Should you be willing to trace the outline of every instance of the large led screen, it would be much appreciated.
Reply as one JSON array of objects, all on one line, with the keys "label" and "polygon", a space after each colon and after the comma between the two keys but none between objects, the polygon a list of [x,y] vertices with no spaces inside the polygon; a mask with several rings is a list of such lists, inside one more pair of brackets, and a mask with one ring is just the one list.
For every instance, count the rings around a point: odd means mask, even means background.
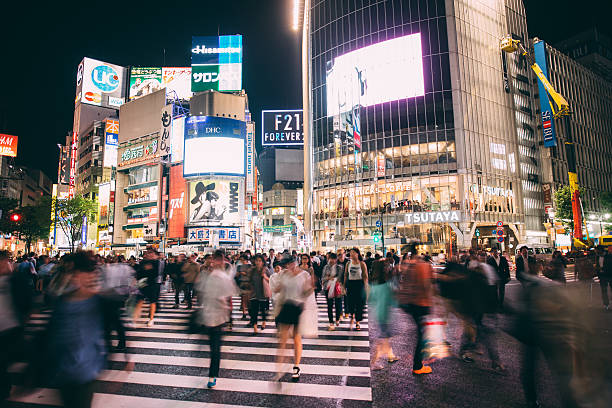
[{"label": "large led screen", "polygon": [[242,183],[239,179],[229,180],[224,180],[217,178],[204,178],[200,180],[191,182],[189,188],[189,223],[201,225],[220,225],[227,226],[241,224],[243,218],[244,204],[244,196]]},{"label": "large led screen", "polygon": [[184,162],[184,177],[191,177],[205,175],[220,175],[245,176],[246,150],[246,123],[235,119],[210,116],[191,116],[185,121]]},{"label": "large led screen", "polygon": [[242,35],[225,35],[227,36],[209,37],[192,37],[191,64],[192,62],[191,85],[191,91],[196,92],[209,90],[224,91],[237,91],[242,89]]},{"label": "large led screen", "polygon": [[396,100],[424,95],[424,82],[420,32],[371,45],[345,54],[335,58],[327,63],[326,72],[327,102],[327,112],[328,116],[338,115],[342,112],[348,112],[356,106],[370,106]]}]

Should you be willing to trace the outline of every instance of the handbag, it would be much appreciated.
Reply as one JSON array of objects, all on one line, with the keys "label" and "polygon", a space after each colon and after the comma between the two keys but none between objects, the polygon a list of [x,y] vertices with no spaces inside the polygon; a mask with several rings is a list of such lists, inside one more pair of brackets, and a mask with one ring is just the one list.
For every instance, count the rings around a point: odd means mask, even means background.
[{"label": "handbag", "polygon": [[272,294],[269,282],[268,280],[262,277],[263,283],[263,289],[264,297],[268,298],[268,299],[272,297]]},{"label": "handbag", "polygon": [[340,282],[336,280],[334,290],[334,296],[335,298],[343,296],[343,287],[340,283]]}]

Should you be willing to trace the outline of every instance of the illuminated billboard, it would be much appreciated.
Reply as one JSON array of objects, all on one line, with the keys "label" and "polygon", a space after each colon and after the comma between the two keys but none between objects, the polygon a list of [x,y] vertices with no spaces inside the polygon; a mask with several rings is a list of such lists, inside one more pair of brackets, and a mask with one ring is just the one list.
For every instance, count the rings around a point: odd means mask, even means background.
[{"label": "illuminated billboard", "polygon": [[423,65],[420,32],[375,44],[355,50],[337,57],[327,63],[326,71],[327,115],[331,116],[350,111],[356,106],[370,106],[382,103],[406,98],[410,98],[424,95]]},{"label": "illuminated billboard", "polygon": [[209,90],[224,91],[237,91],[242,89],[242,35],[226,35],[227,36],[192,37],[191,63],[192,67],[191,80],[191,92],[197,92]]},{"label": "illuminated billboard", "polygon": [[293,145],[298,146],[303,145],[304,141],[303,126],[303,110],[299,109],[295,110],[262,110],[262,146],[288,145]]},{"label": "illuminated billboard", "polygon": [[130,71],[129,94],[129,99],[134,100],[165,88],[168,98],[172,99],[176,98],[186,100],[190,99],[192,95],[191,88],[191,67],[132,67]]},{"label": "illuminated billboard", "polygon": [[18,137],[16,136],[4,134],[0,134],[0,156],[17,157]]},{"label": "illuminated billboard", "polygon": [[230,226],[241,224],[244,205],[244,198],[242,182],[238,180],[232,181],[224,180],[216,178],[212,178],[190,183],[189,190],[189,224]]},{"label": "illuminated billboard", "polygon": [[117,108],[123,102],[125,95],[126,68],[116,65],[107,63],[89,58],[84,58],[78,67],[77,78],[77,94],[76,101],[87,104],[106,107]]},{"label": "illuminated billboard", "polygon": [[117,167],[118,144],[119,124],[119,119],[106,119],[105,130],[104,154],[103,161],[103,167]]},{"label": "illuminated billboard", "polygon": [[[540,98],[539,99],[540,103],[541,121],[543,134],[544,144],[545,147],[555,147],[557,144],[553,111],[549,100],[547,91],[543,85],[542,81],[538,81],[538,86]],[[546,55],[546,47],[544,41],[537,41],[533,43],[535,61],[541,69],[544,76],[548,79],[548,73]]]},{"label": "illuminated billboard", "polygon": [[235,119],[210,116],[191,116],[185,121],[184,146],[184,177],[190,177],[208,175],[244,176],[246,164],[246,123]]},{"label": "illuminated billboard", "polygon": [[180,238],[185,236],[185,215],[187,203],[186,197],[186,183],[182,175],[183,171],[182,165],[177,165],[170,168],[169,201],[167,236],[169,238]]},{"label": "illuminated billboard", "polygon": [[162,68],[154,67],[132,67],[130,71],[130,78],[129,99],[132,100],[155,92],[163,88],[162,83]]},{"label": "illuminated billboard", "polygon": [[185,122],[186,118],[185,116],[174,117],[171,124],[171,134],[170,138],[171,152],[171,162],[175,163],[183,161],[184,137]]}]

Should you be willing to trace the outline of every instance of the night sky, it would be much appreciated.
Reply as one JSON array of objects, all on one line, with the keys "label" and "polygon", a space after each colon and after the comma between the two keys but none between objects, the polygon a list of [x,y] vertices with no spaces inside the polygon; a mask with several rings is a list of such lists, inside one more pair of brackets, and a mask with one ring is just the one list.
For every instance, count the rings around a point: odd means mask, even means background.
[{"label": "night sky", "polygon": [[[300,58],[296,33],[291,30],[292,0],[234,0],[106,2],[31,2],[20,0],[3,7],[0,28],[2,48],[0,67],[2,82],[2,96],[0,100],[0,132],[19,136],[18,163],[40,168],[55,181],[57,174],[58,150],[56,146],[72,128],[77,65],[84,56],[124,66],[190,66],[191,35],[242,34],[244,50],[243,87],[248,92],[250,108],[255,120],[259,121],[261,109],[298,108],[301,103],[301,75],[299,65]],[[530,34],[551,43],[595,25],[610,36],[610,25],[606,20],[611,14],[611,2],[603,0],[584,0],[579,2],[566,0],[525,0]]]}]

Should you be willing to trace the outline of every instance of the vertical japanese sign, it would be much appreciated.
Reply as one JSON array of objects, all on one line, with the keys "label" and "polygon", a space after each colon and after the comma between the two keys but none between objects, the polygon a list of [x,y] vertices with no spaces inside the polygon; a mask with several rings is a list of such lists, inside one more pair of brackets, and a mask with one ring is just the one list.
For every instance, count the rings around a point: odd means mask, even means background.
[{"label": "vertical japanese sign", "polygon": [[72,138],[70,160],[70,166],[69,189],[69,198],[73,198],[75,193],[76,177],[76,159],[78,152],[78,133],[73,130]]},{"label": "vertical japanese sign", "polygon": [[168,218],[166,236],[169,238],[180,238],[185,237],[185,216],[186,204],[185,200],[186,196],[186,183],[183,177],[183,164],[170,167],[169,201]]},{"label": "vertical japanese sign", "polygon": [[160,150],[159,155],[164,156],[170,154],[171,145],[170,140],[171,129],[172,115],[172,111],[173,105],[167,105],[161,110],[160,127],[160,131],[159,148]]},{"label": "vertical japanese sign", "polygon": [[[544,144],[545,147],[553,147],[557,145],[553,113],[548,96],[548,94],[544,86],[541,81],[538,81],[540,107],[541,115],[541,120]],[[534,42],[534,49],[535,61],[541,69],[544,76],[548,79],[547,65],[546,60],[546,46],[544,41]]]},{"label": "vertical japanese sign", "polygon": [[254,173],[254,129],[255,127],[253,122],[248,122],[246,125],[246,156],[247,154],[246,163],[246,193],[251,194],[255,192]]},{"label": "vertical japanese sign", "polygon": [[107,119],[105,127],[105,141],[104,148],[103,167],[116,167],[117,165],[118,144],[119,124],[119,120],[115,119]]}]

